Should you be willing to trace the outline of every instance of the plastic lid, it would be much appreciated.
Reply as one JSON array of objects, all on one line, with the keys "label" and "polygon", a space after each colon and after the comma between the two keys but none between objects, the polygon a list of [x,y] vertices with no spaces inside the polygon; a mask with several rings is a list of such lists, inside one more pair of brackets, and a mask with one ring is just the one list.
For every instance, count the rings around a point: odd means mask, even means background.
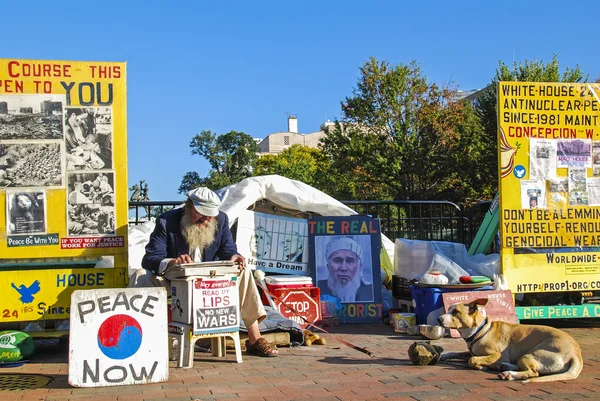
[{"label": "plastic lid", "polygon": [[271,276],[265,276],[265,282],[269,284],[312,284],[312,278],[310,277],[295,275],[275,275]]}]

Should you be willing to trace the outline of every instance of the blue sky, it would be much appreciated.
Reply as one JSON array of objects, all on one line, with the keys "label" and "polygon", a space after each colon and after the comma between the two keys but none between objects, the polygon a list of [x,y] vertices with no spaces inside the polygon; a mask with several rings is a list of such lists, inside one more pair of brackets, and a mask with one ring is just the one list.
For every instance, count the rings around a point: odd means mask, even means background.
[{"label": "blue sky", "polygon": [[128,145],[130,185],[143,179],[149,182],[151,200],[182,200],[177,190],[184,172],[196,171],[203,177],[209,172],[206,160],[190,154],[189,142],[195,134],[205,129],[221,134],[235,129],[262,138],[271,133],[287,130],[286,113],[297,113],[300,133],[316,132],[322,122],[340,117],[340,102],[351,93],[358,77],[358,67],[371,56],[394,63],[405,63],[416,60],[429,80],[440,84],[452,82],[464,91],[483,87],[492,79],[499,61],[550,60],[555,52],[563,67],[579,65],[593,79],[600,77],[599,28],[593,17],[600,14],[600,2],[596,1],[471,1],[307,1],[297,2],[275,1],[125,1],[78,2],[58,1],[3,2],[1,9],[0,37],[2,41],[0,57],[37,59],[128,62]]}]

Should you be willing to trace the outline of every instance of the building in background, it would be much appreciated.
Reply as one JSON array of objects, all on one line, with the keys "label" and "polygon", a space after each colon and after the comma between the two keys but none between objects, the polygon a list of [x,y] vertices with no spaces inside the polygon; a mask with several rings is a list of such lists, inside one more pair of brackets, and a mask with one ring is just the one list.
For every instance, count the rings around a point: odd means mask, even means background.
[{"label": "building in background", "polygon": [[260,150],[258,155],[273,154],[278,154],[290,146],[297,144],[313,148],[317,148],[320,140],[330,130],[335,128],[335,123],[329,121],[322,124],[319,131],[306,134],[298,133],[298,120],[296,116],[288,116],[288,130],[285,132],[279,132],[269,135],[263,139],[259,139],[255,138],[258,144]]},{"label": "building in background", "polygon": [[40,104],[40,112],[43,114],[51,115],[52,114],[62,114],[62,102],[44,101]]},{"label": "building in background", "polygon": [[488,89],[488,87],[485,87],[481,89],[476,89],[464,91],[457,91],[456,100],[457,101],[464,101],[469,102],[472,106],[476,106],[476,101],[478,97]]}]

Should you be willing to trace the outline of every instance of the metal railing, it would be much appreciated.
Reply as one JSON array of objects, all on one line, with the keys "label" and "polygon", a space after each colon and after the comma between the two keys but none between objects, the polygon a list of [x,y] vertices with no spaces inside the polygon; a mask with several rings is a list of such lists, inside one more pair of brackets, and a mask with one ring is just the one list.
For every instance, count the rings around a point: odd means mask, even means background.
[{"label": "metal railing", "polygon": [[[481,201],[468,210],[464,210],[454,203],[447,201],[402,200],[398,201],[341,201],[358,213],[372,216],[380,219],[382,233],[393,241],[398,238],[418,240],[427,240],[446,241],[462,243],[468,247],[475,236],[492,201]],[[145,223],[151,217],[156,217],[164,212],[182,204],[184,201],[155,201],[139,202],[129,202],[130,210],[129,225]]]},{"label": "metal railing", "polygon": [[344,201],[345,204],[360,214],[364,214],[379,218],[383,234],[392,240],[399,238],[422,240],[434,240],[460,242],[464,242],[464,220],[461,209],[458,205],[447,201],[432,201],[403,200],[399,201]]}]

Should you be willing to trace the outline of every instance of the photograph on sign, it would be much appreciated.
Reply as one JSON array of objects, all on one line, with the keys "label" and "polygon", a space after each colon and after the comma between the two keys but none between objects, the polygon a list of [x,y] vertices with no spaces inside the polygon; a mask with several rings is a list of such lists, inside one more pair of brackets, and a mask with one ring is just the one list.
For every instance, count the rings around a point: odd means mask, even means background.
[{"label": "photograph on sign", "polygon": [[62,151],[60,143],[56,142],[42,141],[43,142],[19,143],[10,143],[4,142],[0,143],[0,180],[2,183],[1,187],[63,187]]},{"label": "photograph on sign", "polygon": [[194,280],[192,299],[194,314],[194,320],[193,329],[195,334],[209,333],[214,332],[225,332],[238,330],[240,321],[239,306],[239,293],[236,284],[237,277],[226,277],[217,279],[198,279]]},{"label": "photograph on sign", "polygon": [[322,295],[333,295],[343,303],[350,302],[374,302],[371,245],[371,238],[367,235],[359,235],[355,236],[315,236],[316,262],[316,280]]},{"label": "photograph on sign", "polygon": [[557,152],[555,141],[535,139],[530,139],[530,179],[541,180],[556,177],[556,154]]},{"label": "photograph on sign", "polygon": [[243,211],[238,218],[236,241],[239,251],[246,259],[246,265],[253,269],[258,269],[268,272],[288,273],[300,275],[308,275],[308,253],[307,220],[303,219],[286,217],[249,211]]},{"label": "photograph on sign", "polygon": [[155,383],[168,380],[168,365],[167,298],[166,289],[162,288],[128,288],[77,290],[72,293],[70,306],[69,371],[68,382],[77,387],[95,387]]},{"label": "photograph on sign", "polygon": [[65,102],[65,95],[35,94],[30,95],[0,95],[0,140],[34,140],[63,139],[63,124],[62,120],[63,106]]},{"label": "photograph on sign", "polygon": [[557,140],[557,167],[583,167],[592,168],[592,163],[591,151],[592,145],[591,140],[587,139],[575,139],[571,140]]},{"label": "photograph on sign", "polygon": [[595,165],[600,165],[600,141],[592,141],[592,164]]},{"label": "photograph on sign", "polygon": [[587,178],[587,182],[588,202],[589,206],[600,206],[600,178]]},{"label": "photograph on sign", "polygon": [[68,236],[116,235],[115,212],[114,172],[82,173],[68,173],[67,178],[68,183],[67,222]]},{"label": "photograph on sign", "polygon": [[66,108],[64,117],[67,170],[89,170],[112,169],[113,162],[112,149],[113,149],[112,138],[112,115],[111,108],[105,107],[101,108]]},{"label": "photograph on sign", "polygon": [[553,179],[548,180],[547,209],[558,210],[565,208],[567,206],[568,192],[568,177],[558,177]]},{"label": "photograph on sign", "polygon": [[529,209],[544,208],[546,207],[545,194],[545,181],[529,180],[521,180],[521,189],[522,209]]},{"label": "photograph on sign", "polygon": [[16,191],[12,190],[6,192],[7,202],[6,200],[7,212],[7,235],[26,235],[31,234],[46,233],[46,204],[45,193],[43,190],[33,191]]},{"label": "photograph on sign", "polygon": [[589,202],[588,203],[587,180],[587,168],[569,168],[568,180],[569,194],[569,206],[587,206]]}]

